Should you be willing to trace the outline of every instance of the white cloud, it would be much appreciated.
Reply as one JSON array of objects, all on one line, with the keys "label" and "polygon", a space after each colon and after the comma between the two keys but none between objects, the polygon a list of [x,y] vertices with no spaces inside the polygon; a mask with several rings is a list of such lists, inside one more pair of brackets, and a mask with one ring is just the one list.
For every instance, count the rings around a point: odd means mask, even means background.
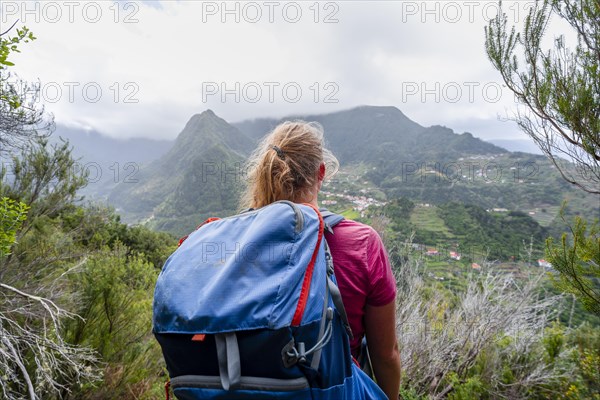
[{"label": "white cloud", "polygon": [[[483,45],[484,13],[491,18],[497,10],[496,2],[485,1],[431,2],[345,1],[333,2],[211,2],[189,1],[133,2],[43,2],[1,1],[0,22],[3,27],[18,18],[34,32],[39,39],[22,47],[22,53],[14,57],[19,75],[30,80],[41,79],[46,100],[53,100],[59,87],[62,95],[59,101],[47,101],[47,107],[61,124],[91,128],[115,137],[175,137],[191,115],[210,108],[230,122],[247,118],[330,112],[363,104],[394,105],[421,125],[439,124],[484,137],[522,136],[515,127],[498,121],[514,104],[486,57]],[[522,21],[529,2],[504,2],[509,15]],[[231,93],[221,99],[222,87],[237,92],[239,103]],[[215,82],[219,93],[207,96],[206,89],[215,89]],[[298,22],[292,23],[298,9],[302,11]],[[253,104],[259,89],[262,99]],[[225,14],[222,4],[234,12]],[[70,100],[69,84],[75,89]],[[325,103],[327,97],[338,102]],[[499,87],[502,95],[495,101]],[[56,8],[63,14],[57,19]],[[99,87],[103,95],[95,96]]]}]

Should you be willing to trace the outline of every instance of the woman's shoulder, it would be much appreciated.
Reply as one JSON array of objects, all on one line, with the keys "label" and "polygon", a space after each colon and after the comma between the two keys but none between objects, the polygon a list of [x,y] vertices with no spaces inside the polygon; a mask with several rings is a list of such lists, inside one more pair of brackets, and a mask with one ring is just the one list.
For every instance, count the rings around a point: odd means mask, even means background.
[{"label": "woman's shoulder", "polygon": [[366,224],[356,221],[348,219],[344,219],[337,224],[334,229],[334,236],[347,238],[355,240],[362,240],[370,242],[374,240],[379,241],[381,240],[379,234],[370,226]]}]

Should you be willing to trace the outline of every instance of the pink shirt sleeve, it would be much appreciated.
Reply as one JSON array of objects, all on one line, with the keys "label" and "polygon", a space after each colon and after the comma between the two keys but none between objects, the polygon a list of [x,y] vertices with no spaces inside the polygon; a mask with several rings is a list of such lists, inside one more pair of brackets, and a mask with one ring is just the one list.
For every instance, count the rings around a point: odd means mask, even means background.
[{"label": "pink shirt sleeve", "polygon": [[370,229],[370,233],[367,246],[367,259],[369,274],[369,287],[367,299],[367,304],[374,306],[384,306],[395,300],[396,294],[396,282],[392,271],[390,262],[385,248],[381,239],[375,230]]}]

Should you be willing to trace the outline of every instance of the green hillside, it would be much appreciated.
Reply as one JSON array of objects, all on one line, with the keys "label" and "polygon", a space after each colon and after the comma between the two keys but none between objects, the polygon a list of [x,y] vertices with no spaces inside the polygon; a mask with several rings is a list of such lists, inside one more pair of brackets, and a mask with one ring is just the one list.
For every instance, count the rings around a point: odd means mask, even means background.
[{"label": "green hillside", "polygon": [[[335,202],[335,207],[353,217],[363,217],[366,205],[379,202],[379,206],[392,199],[407,198],[415,203],[439,206],[432,215],[418,206],[410,220],[412,225],[398,226],[396,232],[406,232],[417,226],[417,237],[421,242],[452,241],[458,239],[464,247],[473,236],[495,248],[509,245],[514,247],[524,239],[503,240],[505,226],[492,219],[486,222],[493,223],[490,232],[455,233],[451,212],[442,213],[444,203],[471,204],[485,210],[517,211],[526,214],[544,227],[546,234],[559,235],[563,228],[557,213],[563,201],[568,200],[567,216],[578,214],[590,217],[599,211],[596,197],[573,190],[545,157],[524,153],[513,153],[479,139],[468,133],[458,134],[442,126],[423,127],[412,121],[396,108],[363,106],[352,109],[323,115],[290,116],[284,120],[303,119],[323,124],[328,145],[341,161],[342,171],[323,188],[322,199]],[[137,183],[123,182],[112,191],[108,199],[128,222],[144,222],[153,228],[183,235],[209,216],[230,214],[236,212],[239,189],[243,176],[243,164],[258,139],[281,120],[263,119],[230,125],[209,110],[191,118],[170,150],[159,159],[140,169]],[[481,225],[483,221],[470,221],[476,217],[459,208],[462,216],[474,224]],[[496,250],[491,250],[493,255],[503,256]],[[495,232],[498,228],[502,231],[498,239]],[[539,226],[533,234],[537,239]]]},{"label": "green hillside", "polygon": [[[396,107],[388,106],[362,106],[347,110],[328,114],[312,115],[294,115],[279,119],[261,119],[233,124],[249,136],[258,139],[282,121],[299,119],[319,122],[324,128],[327,144],[343,164],[367,162],[377,166],[378,173],[372,177],[380,181],[388,174],[396,171],[398,166],[408,162],[429,161],[446,162],[467,154],[500,154],[507,151],[492,144],[473,137],[470,133],[458,135],[448,128],[436,126],[426,128],[411,120]],[[356,151],[361,149],[369,151]]]},{"label": "green hillside", "polygon": [[[278,119],[260,119],[233,124],[250,137],[258,139],[283,120],[301,119],[320,122],[324,128],[327,145],[340,160],[342,166],[362,182],[367,180],[388,198],[406,197],[418,202],[436,204],[451,202],[474,204],[486,209],[501,208],[529,213],[557,235],[560,231],[556,218],[558,209],[564,200],[570,200],[571,208],[566,215],[582,214],[591,217],[599,215],[600,205],[596,197],[577,191],[563,180],[552,164],[543,156],[509,151],[479,139],[467,132],[458,134],[448,128],[440,126],[424,127],[412,121],[396,107],[361,106],[353,109],[322,115],[299,115]],[[360,187],[347,182],[332,190],[360,191]]]},{"label": "green hillside", "polygon": [[[483,257],[501,262],[518,261],[532,261],[542,257],[544,243],[549,231],[528,215],[519,211],[499,212],[489,211],[477,206],[452,202],[438,205],[426,204],[417,204],[406,198],[392,199],[383,207],[369,207],[362,216],[354,215],[355,219],[371,222],[373,218],[383,215],[388,219],[387,234],[392,242],[401,243],[407,240],[414,234],[412,242],[419,245],[422,250],[435,249],[440,252],[439,257],[444,260],[449,260],[449,251],[461,253],[463,262],[478,262]],[[532,251],[531,260],[527,259],[527,251],[530,246]],[[351,218],[346,210],[345,216]],[[335,207],[330,208],[337,211]]]},{"label": "green hillside", "polygon": [[244,161],[253,147],[253,141],[209,110],[201,114],[193,116],[179,135],[173,147],[158,160],[141,169],[136,183],[123,182],[114,189],[109,197],[109,202],[114,205],[127,221],[143,221],[154,229],[171,232],[181,236],[192,230],[209,216],[231,214],[236,211]]},{"label": "green hillside", "polygon": [[410,216],[410,221],[418,234],[415,240],[425,243],[432,243],[440,242],[451,243],[455,242],[455,234],[449,229],[444,220],[440,215],[440,208],[428,204],[416,206]]}]

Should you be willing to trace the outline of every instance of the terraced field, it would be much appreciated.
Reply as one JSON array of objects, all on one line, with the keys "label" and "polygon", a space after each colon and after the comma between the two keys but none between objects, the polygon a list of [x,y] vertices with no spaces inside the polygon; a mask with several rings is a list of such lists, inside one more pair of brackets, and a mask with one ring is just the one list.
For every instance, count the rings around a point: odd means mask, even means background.
[{"label": "terraced field", "polygon": [[437,213],[437,207],[433,206],[416,205],[411,215],[410,220],[412,224],[414,224],[417,229],[434,233],[441,238],[450,241],[456,236],[451,232],[442,219]]}]

